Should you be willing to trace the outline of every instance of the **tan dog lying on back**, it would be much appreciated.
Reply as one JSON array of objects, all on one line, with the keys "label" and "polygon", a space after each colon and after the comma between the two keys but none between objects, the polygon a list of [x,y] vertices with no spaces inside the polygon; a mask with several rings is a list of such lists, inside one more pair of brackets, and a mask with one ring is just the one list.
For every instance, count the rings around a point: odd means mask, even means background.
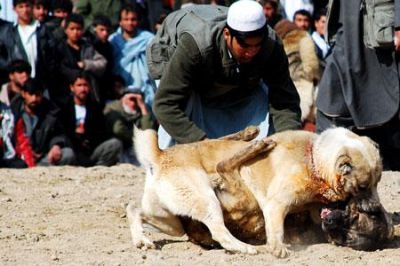
[{"label": "tan dog lying on back", "polygon": [[154,248],[154,244],[144,235],[143,224],[145,223],[167,234],[174,236],[181,236],[185,234],[180,217],[185,216],[201,222],[207,226],[214,240],[228,251],[254,254],[258,252],[256,247],[242,242],[232,235],[232,230],[256,238],[262,231],[267,239],[267,249],[276,256],[283,257],[289,253],[283,241],[284,235],[284,220],[287,214],[304,210],[311,203],[324,203],[343,200],[351,194],[368,193],[379,200],[376,188],[381,177],[382,165],[378,150],[369,138],[359,136],[343,128],[334,128],[326,131],[319,135],[303,131],[289,131],[276,134],[260,141],[207,140],[190,144],[178,145],[163,151],[158,148],[156,131],[135,131],[135,148],[139,160],[146,170],[146,179],[141,208],[135,208],[132,204],[128,205],[127,210],[133,242],[137,247]]}]

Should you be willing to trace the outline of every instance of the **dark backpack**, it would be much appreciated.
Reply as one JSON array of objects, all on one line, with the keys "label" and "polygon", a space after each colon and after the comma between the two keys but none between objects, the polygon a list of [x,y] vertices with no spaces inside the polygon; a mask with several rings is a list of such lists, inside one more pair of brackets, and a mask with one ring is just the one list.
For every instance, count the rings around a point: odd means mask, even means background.
[{"label": "dark backpack", "polygon": [[389,48],[393,47],[394,43],[394,0],[362,0],[363,24],[363,32],[364,43],[367,47],[372,48]]},{"label": "dark backpack", "polygon": [[167,65],[177,46],[181,34],[186,32],[190,34],[194,39],[199,48],[201,54],[204,55],[206,51],[212,43],[212,39],[215,38],[215,34],[221,31],[226,25],[227,7],[207,5],[195,5],[173,12],[167,16],[154,38],[148,46],[146,50],[146,57],[150,75],[154,79],[160,79]]}]

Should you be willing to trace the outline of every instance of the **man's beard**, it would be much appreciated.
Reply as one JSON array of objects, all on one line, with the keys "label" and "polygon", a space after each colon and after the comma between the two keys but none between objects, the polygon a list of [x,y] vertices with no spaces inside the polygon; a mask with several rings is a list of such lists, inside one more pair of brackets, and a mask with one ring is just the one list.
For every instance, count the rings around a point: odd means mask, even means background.
[{"label": "man's beard", "polygon": [[84,93],[80,93],[75,95],[79,100],[80,101],[84,103],[86,103],[87,100],[89,96],[89,94]]},{"label": "man's beard", "polygon": [[40,106],[40,104],[38,103],[30,103],[29,105],[28,103],[28,108],[32,111],[36,113]]}]

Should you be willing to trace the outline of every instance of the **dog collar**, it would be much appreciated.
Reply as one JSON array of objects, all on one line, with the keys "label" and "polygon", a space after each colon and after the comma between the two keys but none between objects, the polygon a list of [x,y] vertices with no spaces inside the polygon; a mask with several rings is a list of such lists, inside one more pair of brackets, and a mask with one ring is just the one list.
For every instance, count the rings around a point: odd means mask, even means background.
[{"label": "dog collar", "polygon": [[315,198],[319,201],[325,204],[338,200],[338,196],[334,190],[326,180],[321,176],[316,167],[313,154],[313,144],[311,140],[306,147],[305,155],[307,168],[309,174],[310,180],[310,186],[313,188],[312,191],[317,191]]}]

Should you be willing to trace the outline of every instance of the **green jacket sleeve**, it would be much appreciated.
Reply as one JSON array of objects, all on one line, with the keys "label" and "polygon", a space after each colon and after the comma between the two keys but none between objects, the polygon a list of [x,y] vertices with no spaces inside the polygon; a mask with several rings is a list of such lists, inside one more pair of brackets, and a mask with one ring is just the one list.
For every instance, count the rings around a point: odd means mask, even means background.
[{"label": "green jacket sleeve", "polygon": [[149,114],[141,116],[139,124],[139,127],[144,130],[145,129],[149,129],[153,128],[153,122],[151,114],[149,112]]},{"label": "green jacket sleeve", "polygon": [[264,80],[269,89],[269,108],[273,123],[276,132],[287,130],[301,129],[301,118],[300,101],[299,96],[291,78],[290,77],[288,66],[288,60],[281,43],[279,41],[274,47],[270,58],[268,66],[264,75]]},{"label": "green jacket sleeve", "polygon": [[129,128],[122,120],[118,119],[119,120],[115,120],[112,126],[112,130],[114,135],[115,136],[119,139],[120,139],[125,143],[130,143],[132,142],[133,132]]},{"label": "green jacket sleeve", "polygon": [[179,143],[188,143],[200,140],[206,137],[206,134],[191,121],[184,111],[192,91],[192,83],[193,77],[201,63],[201,57],[200,52],[192,37],[188,34],[182,34],[175,51],[160,81],[159,87],[155,95],[153,106],[154,113],[159,122],[170,135],[174,139]]},{"label": "green jacket sleeve", "polygon": [[[89,14],[91,10],[89,0],[78,0],[80,1],[76,1],[75,5],[76,11],[84,16],[88,15]],[[89,26],[91,25],[87,25],[85,26]]]}]

